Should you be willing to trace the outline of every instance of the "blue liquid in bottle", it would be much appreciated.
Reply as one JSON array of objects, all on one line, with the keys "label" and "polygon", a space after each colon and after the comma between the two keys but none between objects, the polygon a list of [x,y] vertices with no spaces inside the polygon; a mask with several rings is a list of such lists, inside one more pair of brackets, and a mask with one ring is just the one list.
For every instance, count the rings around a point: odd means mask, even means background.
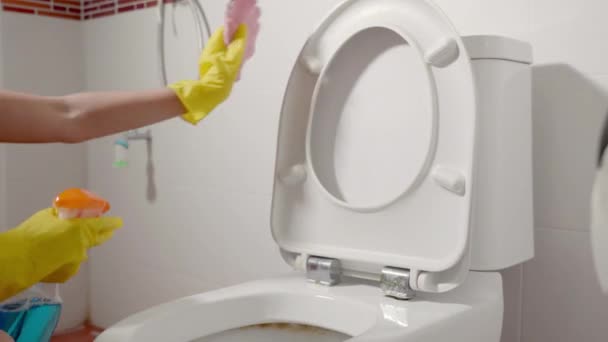
[{"label": "blue liquid in bottle", "polygon": [[0,309],[0,329],[6,332],[17,342],[48,342],[50,339],[58,323],[60,316],[62,307],[60,302],[44,298],[32,298],[4,305]]}]

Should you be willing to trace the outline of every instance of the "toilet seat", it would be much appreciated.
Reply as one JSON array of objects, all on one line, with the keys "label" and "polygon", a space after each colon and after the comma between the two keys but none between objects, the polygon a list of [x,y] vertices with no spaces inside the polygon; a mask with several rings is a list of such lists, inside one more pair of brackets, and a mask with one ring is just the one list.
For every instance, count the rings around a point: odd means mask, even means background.
[{"label": "toilet seat", "polygon": [[[405,269],[410,272],[410,286],[417,291],[442,292],[452,290],[463,282],[469,269],[469,237],[471,200],[474,190],[474,168],[477,109],[475,83],[470,59],[461,38],[441,10],[427,0],[347,0],[338,5],[317,28],[305,44],[293,69],[284,98],[279,131],[271,221],[273,236],[287,261],[297,268],[310,256],[338,259],[348,275],[377,280],[384,266]],[[425,76],[419,81],[428,88],[428,115],[417,119],[430,121],[428,133],[411,144],[418,144],[422,155],[415,175],[407,184],[398,195],[369,205],[353,204],[342,198],[335,182],[334,157],[331,142],[336,133],[327,128],[340,121],[344,112],[332,102],[336,98],[323,92],[332,81],[336,90],[335,70],[344,65],[340,52],[346,47],[359,46],[362,52],[370,45],[358,40],[358,34],[379,28],[395,33],[418,53]],[[345,171],[350,178],[357,178],[357,169]],[[382,85],[378,85],[379,92],[368,96],[382,97]],[[395,82],[384,87],[400,87]],[[356,51],[350,50],[348,56],[356,55]]]},{"label": "toilet seat", "polygon": [[353,337],[350,341],[374,341],[378,342],[401,341],[495,341],[499,339],[502,316],[502,287],[500,275],[495,273],[475,273],[457,290],[431,298],[422,297],[411,302],[379,297],[375,285],[346,283],[332,288],[304,282],[300,276],[290,276],[276,279],[246,283],[232,287],[188,297],[152,308],[127,318],[100,335],[95,342],[107,342],[128,341],[132,342],[191,341],[224,331],[263,323],[286,322],[303,324],[339,332]]}]

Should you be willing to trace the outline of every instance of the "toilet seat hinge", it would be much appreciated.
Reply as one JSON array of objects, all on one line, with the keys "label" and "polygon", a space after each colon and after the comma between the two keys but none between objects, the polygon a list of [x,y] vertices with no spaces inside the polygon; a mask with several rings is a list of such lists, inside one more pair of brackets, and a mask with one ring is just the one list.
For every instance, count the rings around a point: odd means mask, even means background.
[{"label": "toilet seat hinge", "polygon": [[341,281],[342,269],[340,261],[337,259],[326,258],[313,256],[308,256],[306,263],[306,276],[309,281],[328,286],[332,286],[339,283]]},{"label": "toilet seat hinge", "polygon": [[382,270],[380,284],[383,292],[385,296],[391,297],[402,300],[408,300],[415,297],[415,292],[410,285],[410,280],[411,274],[410,270],[392,267],[384,267]]}]

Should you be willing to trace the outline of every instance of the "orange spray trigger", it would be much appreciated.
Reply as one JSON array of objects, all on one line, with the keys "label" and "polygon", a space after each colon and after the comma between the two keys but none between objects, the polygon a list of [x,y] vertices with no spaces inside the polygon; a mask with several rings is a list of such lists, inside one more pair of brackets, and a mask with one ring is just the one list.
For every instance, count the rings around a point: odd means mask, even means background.
[{"label": "orange spray trigger", "polygon": [[64,191],[55,198],[53,205],[57,212],[57,216],[62,219],[99,217],[107,212],[110,208],[109,202],[97,195],[85,189],[73,188]]}]

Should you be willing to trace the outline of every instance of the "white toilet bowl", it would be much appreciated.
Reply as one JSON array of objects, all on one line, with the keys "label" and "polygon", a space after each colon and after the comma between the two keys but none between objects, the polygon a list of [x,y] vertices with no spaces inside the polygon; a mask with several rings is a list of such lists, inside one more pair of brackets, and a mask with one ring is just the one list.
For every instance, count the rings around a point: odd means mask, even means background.
[{"label": "white toilet bowl", "polygon": [[530,73],[531,50],[528,44],[501,37],[460,37],[441,10],[427,0],[346,0],[335,8],[306,41],[296,62],[286,90],[280,121],[270,228],[284,260],[303,275],[248,283],[175,301],[130,317],[102,333],[97,342],[213,341],[336,341],[499,342],[501,332],[503,301],[501,278],[497,271],[529,260],[533,254]]},{"label": "white toilet bowl", "polygon": [[[430,296],[422,295],[411,301],[402,301],[380,296],[378,288],[374,284],[346,283],[332,287],[309,283],[299,276],[252,282],[189,297],[153,308],[130,317],[103,333],[96,341],[101,342],[129,341],[133,342],[202,341],[218,342],[239,341],[268,341],[268,336],[279,336],[290,342],[303,341],[419,341],[498,341],[502,319],[502,288],[500,275],[496,273],[471,273],[465,283],[457,289],[448,293]],[[284,322],[300,324],[304,326],[261,325],[257,330],[271,330],[265,334],[258,332],[259,337],[255,338],[255,325]]]}]

